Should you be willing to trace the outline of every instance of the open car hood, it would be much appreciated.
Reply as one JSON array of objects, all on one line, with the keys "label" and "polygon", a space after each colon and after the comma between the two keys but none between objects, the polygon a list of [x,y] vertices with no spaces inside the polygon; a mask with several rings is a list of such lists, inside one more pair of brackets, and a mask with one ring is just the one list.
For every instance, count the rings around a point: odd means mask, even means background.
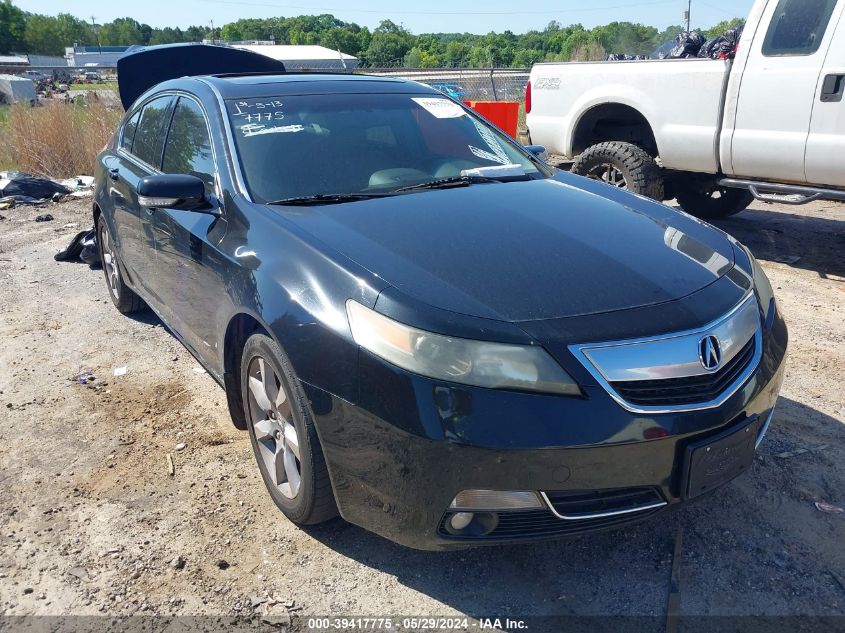
[{"label": "open car hood", "polygon": [[181,77],[229,73],[285,72],[284,63],[254,52],[225,46],[188,43],[145,47],[133,47],[117,62],[119,93],[124,109],[128,110],[139,96],[152,87],[164,81]]}]

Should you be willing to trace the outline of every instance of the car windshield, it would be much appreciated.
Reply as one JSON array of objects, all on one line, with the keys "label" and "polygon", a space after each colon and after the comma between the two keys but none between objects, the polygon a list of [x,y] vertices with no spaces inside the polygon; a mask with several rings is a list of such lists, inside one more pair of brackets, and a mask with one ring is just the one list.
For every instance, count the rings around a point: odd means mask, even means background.
[{"label": "car windshield", "polygon": [[340,194],[385,194],[424,183],[461,178],[463,170],[509,165],[524,178],[543,178],[550,175],[511,140],[448,98],[424,94],[336,94],[332,95],[304,95],[252,98],[228,101],[227,107],[247,188],[256,201],[267,202],[314,196],[328,196]]}]

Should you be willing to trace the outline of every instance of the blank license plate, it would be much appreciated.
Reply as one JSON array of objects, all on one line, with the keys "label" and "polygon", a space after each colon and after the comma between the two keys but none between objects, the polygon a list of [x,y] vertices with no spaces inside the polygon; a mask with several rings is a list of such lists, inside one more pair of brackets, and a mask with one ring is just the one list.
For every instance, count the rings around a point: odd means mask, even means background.
[{"label": "blank license plate", "polygon": [[733,428],[718,436],[697,442],[688,446],[686,450],[686,475],[683,490],[685,498],[692,498],[710,491],[731,480],[746,470],[752,465],[755,455],[755,447],[759,424],[757,416],[746,420],[741,426]]}]

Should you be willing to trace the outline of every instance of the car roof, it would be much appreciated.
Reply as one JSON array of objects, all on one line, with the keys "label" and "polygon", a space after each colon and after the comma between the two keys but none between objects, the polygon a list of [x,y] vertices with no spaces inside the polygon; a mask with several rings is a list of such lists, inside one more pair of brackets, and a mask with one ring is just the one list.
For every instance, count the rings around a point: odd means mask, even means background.
[{"label": "car roof", "polygon": [[440,93],[430,87],[414,82],[396,78],[368,75],[337,73],[320,73],[297,72],[282,74],[267,74],[257,73],[210,75],[195,78],[204,81],[213,86],[223,99],[233,99],[303,94],[402,93]]}]

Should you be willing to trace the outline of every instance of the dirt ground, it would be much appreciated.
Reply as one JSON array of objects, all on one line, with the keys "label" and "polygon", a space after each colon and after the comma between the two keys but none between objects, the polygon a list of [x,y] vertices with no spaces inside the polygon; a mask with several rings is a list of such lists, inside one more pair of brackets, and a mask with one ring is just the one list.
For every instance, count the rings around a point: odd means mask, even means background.
[{"label": "dirt ground", "polygon": [[[538,544],[431,554],[402,548],[339,520],[304,532],[287,521],[265,493],[246,435],[230,425],[223,392],[152,314],[124,318],[110,304],[101,272],[80,264],[55,262],[52,255],[91,220],[87,200],[50,206],[53,222],[33,222],[45,209],[20,208],[1,212],[0,231],[0,615],[203,614],[234,616],[268,612],[272,615],[466,615],[473,619],[498,616],[621,615],[651,616],[659,631],[666,613],[676,534],[683,532],[681,556],[676,562],[681,615],[845,615],[845,514],[820,512],[814,501],[845,507],[845,205],[819,204],[796,208],[760,204],[718,225],[750,246],[770,276],[792,332],[787,376],[773,423],[752,471],[709,498],[628,529]],[[90,370],[97,379],[82,385],[73,377]],[[168,473],[167,454],[172,456],[176,475]]]}]

